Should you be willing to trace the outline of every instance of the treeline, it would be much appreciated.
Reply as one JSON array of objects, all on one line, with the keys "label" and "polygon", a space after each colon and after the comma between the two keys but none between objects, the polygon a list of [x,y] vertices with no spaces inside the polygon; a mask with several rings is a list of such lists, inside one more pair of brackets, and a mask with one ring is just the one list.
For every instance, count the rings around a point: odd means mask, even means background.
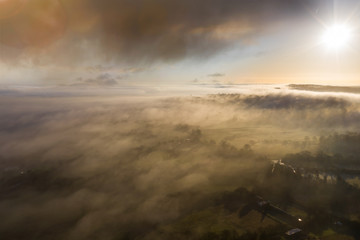
[{"label": "treeline", "polygon": [[292,166],[296,168],[315,169],[323,170],[325,171],[330,170],[334,171],[336,170],[347,169],[349,168],[355,171],[354,167],[360,167],[359,157],[355,155],[347,155],[349,154],[344,155],[339,153],[333,154],[328,154],[322,151],[316,153],[312,153],[308,151],[303,151],[298,153],[292,154],[288,154],[283,157],[283,162]]},{"label": "treeline", "polygon": [[360,152],[360,133],[358,132],[347,132],[349,133],[339,134],[335,133],[328,136],[321,136],[319,139],[319,149],[330,154],[339,154],[344,155],[348,157],[352,157],[359,156]]}]

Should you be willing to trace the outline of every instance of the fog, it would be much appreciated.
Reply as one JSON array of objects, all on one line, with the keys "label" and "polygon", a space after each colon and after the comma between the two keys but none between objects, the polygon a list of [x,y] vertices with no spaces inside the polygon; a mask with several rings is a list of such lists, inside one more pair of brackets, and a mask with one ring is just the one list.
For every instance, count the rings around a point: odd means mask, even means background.
[{"label": "fog", "polygon": [[[271,89],[263,92],[251,91],[239,93],[173,97],[141,96],[136,97],[109,95],[88,96],[81,93],[65,97],[51,93],[42,95],[8,90],[0,95],[0,197],[0,234],[2,239],[142,239],[158,225],[173,221],[189,212],[209,204],[217,193],[234,189],[240,186],[251,187],[251,182],[261,181],[270,161],[303,151],[314,153],[321,151],[331,155],[357,153],[358,133],[360,127],[359,100],[358,95],[331,93],[311,93],[293,90],[279,91]],[[340,146],[346,139],[347,150]]]}]

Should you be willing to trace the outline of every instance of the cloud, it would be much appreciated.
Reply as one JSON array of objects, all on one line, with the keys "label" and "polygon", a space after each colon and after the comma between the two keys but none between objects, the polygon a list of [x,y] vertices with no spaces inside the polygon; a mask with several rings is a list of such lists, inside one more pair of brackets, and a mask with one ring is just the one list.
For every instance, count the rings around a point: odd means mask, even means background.
[{"label": "cloud", "polygon": [[[173,1],[159,0],[110,0],[106,1],[86,0],[26,0],[23,5],[19,3],[18,10],[13,15],[0,18],[0,27],[2,31],[1,42],[5,45],[21,49],[34,48],[45,48],[50,45],[56,45],[47,49],[57,58],[65,52],[71,62],[75,55],[80,57],[96,56],[105,60],[148,62],[156,60],[165,61],[172,61],[190,57],[205,57],[210,56],[240,41],[244,45],[251,43],[262,32],[269,29],[270,24],[280,22],[288,18],[294,18],[304,15],[306,11],[302,6],[300,0],[262,0],[257,2],[245,0],[231,0],[226,2],[219,0],[200,0],[195,2],[188,0],[177,0]],[[10,1],[3,1],[4,8],[6,3],[10,4]],[[25,52],[31,55],[30,51]]]},{"label": "cloud", "polygon": [[95,78],[91,78],[87,79],[79,78],[76,82],[71,84],[71,86],[106,86],[111,87],[109,86],[114,86],[118,85],[118,79],[121,79],[121,77],[117,77],[117,78],[108,73],[102,73]]},{"label": "cloud", "polygon": [[29,46],[42,47],[52,43],[63,36],[66,26],[66,13],[63,8],[60,1],[55,0],[43,1],[45,0],[12,1],[4,0],[0,6],[2,11],[5,11],[7,8],[12,9],[17,9],[8,15],[1,14],[0,16],[1,42],[6,45],[18,48],[24,48]]},{"label": "cloud", "polygon": [[225,74],[219,73],[215,73],[213,74],[209,74],[208,77],[212,77],[217,78],[225,76]]}]

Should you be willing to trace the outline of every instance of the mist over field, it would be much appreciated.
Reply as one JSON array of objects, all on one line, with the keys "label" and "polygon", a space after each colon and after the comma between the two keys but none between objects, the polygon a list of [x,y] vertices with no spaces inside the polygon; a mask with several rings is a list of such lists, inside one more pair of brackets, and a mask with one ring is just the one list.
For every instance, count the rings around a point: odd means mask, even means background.
[{"label": "mist over field", "polygon": [[[168,224],[199,209],[212,205],[218,194],[244,187],[250,190],[264,179],[271,160],[286,158],[296,162],[291,156],[304,153],[316,160],[316,154],[322,153],[330,159],[334,156],[342,156],[344,166],[358,166],[360,115],[360,97],[354,94],[305,92],[288,89],[279,90],[269,86],[266,91],[256,91],[250,90],[237,93],[215,94],[193,96],[165,97],[148,95],[135,97],[98,95],[94,97],[81,94],[64,97],[60,94],[39,95],[16,91],[2,92],[0,96],[0,217],[0,234],[2,239],[161,239],[156,231],[159,225]],[[337,157],[335,163],[341,165]]]}]

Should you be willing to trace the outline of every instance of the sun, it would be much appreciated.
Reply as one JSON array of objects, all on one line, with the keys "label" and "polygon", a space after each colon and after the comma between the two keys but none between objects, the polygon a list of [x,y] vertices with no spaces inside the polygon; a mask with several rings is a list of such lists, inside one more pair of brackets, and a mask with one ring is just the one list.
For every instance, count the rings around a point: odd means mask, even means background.
[{"label": "sun", "polygon": [[350,42],[352,36],[352,32],[350,27],[348,25],[344,24],[334,24],[334,25],[327,27],[326,28],[321,38],[321,43],[325,45],[329,50],[335,50],[337,51],[346,47]]}]

